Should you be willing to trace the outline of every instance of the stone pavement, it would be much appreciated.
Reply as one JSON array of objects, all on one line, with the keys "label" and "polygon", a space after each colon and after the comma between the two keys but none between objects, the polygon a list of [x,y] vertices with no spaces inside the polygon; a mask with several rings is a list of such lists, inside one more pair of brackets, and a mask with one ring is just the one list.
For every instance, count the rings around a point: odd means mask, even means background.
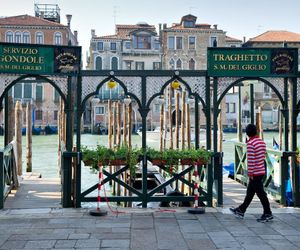
[{"label": "stone pavement", "polygon": [[193,215],[188,213],[182,208],[174,210],[152,209],[119,209],[119,215],[109,211],[107,216],[99,217],[90,216],[87,209],[39,208],[41,209],[8,209],[0,210],[0,249],[134,249],[237,249],[300,249],[300,210],[293,208],[273,208],[274,221],[266,223],[257,223],[256,218],[260,216],[261,209],[255,208],[250,208],[244,219],[238,219],[229,213],[229,208],[207,208],[205,214]]}]

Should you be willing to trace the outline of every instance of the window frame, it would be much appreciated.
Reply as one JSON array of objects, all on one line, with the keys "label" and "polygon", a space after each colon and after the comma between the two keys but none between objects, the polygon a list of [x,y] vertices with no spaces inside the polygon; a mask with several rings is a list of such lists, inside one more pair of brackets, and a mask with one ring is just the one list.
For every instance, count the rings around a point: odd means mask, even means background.
[{"label": "window frame", "polygon": [[10,30],[9,30],[5,32],[5,41],[11,43],[15,42],[14,41],[14,32]]},{"label": "window frame", "polygon": [[176,36],[176,43],[175,41],[176,45],[175,43],[176,49],[177,50],[183,50],[183,37],[181,36]]},{"label": "window frame", "polygon": [[[135,68],[136,70],[140,70],[144,70],[145,64],[145,62],[137,61],[135,63]],[[142,66],[142,68],[140,69],[139,68],[139,66]]]},{"label": "window frame", "polygon": [[[193,50],[197,49],[196,48],[196,37],[194,36],[189,36],[188,39],[188,49]],[[193,38],[194,38],[194,42],[193,45],[195,46],[191,47],[191,43],[190,39]]]},{"label": "window frame", "polygon": [[41,31],[37,31],[35,34],[35,43],[38,44],[44,44],[44,33]]},{"label": "window frame", "polygon": [[[94,111],[96,116],[97,115],[101,115],[101,116],[105,115],[105,106],[95,106]],[[99,110],[100,111],[100,109],[104,112],[98,112],[96,111]]]},{"label": "window frame", "polygon": [[[117,43],[115,42],[110,42],[110,50],[112,51],[116,51],[117,49]],[[114,46],[113,47],[113,45],[114,45]],[[114,47],[116,48],[113,48]]]},{"label": "window frame", "polygon": [[18,43],[22,43],[23,41],[22,32],[18,30],[16,31],[15,32],[15,42]]},{"label": "window frame", "polygon": [[[175,50],[175,36],[169,36],[168,39],[168,44],[167,42],[168,46],[168,49],[171,50]],[[170,45],[171,43],[172,47]]]},{"label": "window frame", "polygon": [[63,40],[62,33],[60,32],[55,32],[54,35],[54,40],[53,41],[54,45],[62,45],[63,44]]},{"label": "window frame", "polygon": [[[23,42],[24,43],[31,43],[31,39],[30,32],[26,31],[24,31],[23,34],[23,40],[22,38]],[[25,39],[26,36],[26,41]],[[28,41],[27,39],[28,36]]]}]

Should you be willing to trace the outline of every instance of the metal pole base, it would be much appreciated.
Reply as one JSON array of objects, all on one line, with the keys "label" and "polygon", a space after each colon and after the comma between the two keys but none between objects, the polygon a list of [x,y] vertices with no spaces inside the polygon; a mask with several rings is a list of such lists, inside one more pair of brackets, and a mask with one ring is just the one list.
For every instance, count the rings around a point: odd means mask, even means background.
[{"label": "metal pole base", "polygon": [[95,216],[103,216],[107,215],[107,211],[105,211],[98,209],[94,209],[96,210],[90,210],[89,213],[90,215]]},{"label": "metal pole base", "polygon": [[195,214],[204,214],[205,212],[205,207],[197,207],[199,208],[194,208],[188,209],[188,213]]}]

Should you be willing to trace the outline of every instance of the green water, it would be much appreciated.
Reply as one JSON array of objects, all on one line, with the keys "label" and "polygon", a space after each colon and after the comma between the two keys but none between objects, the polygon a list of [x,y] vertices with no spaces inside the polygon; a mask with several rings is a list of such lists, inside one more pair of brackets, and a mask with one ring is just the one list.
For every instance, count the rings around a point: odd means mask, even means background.
[{"label": "green water", "polygon": [[[37,136],[33,136],[32,143],[33,143],[32,156],[32,168],[33,172],[41,173],[43,177],[48,178],[59,177],[58,160],[58,139],[57,135],[41,135]],[[224,155],[224,165],[228,164],[234,161],[234,143],[236,140],[236,133],[228,133],[224,135],[223,149]],[[94,147],[98,144],[107,145],[107,136],[103,135],[99,135],[83,134],[81,138],[81,144],[90,147]],[[278,133],[270,132],[265,132],[264,135],[264,139],[267,144],[268,148],[272,148],[273,135],[278,142]],[[23,152],[22,156],[23,162],[23,172],[27,171],[26,170],[26,145],[25,136],[23,136]],[[140,135],[132,135],[132,145],[140,148],[142,143]],[[87,176],[96,176],[93,174],[91,174],[89,169],[83,166],[82,171],[83,178],[90,178]],[[160,142],[155,142],[151,141],[147,146],[158,148]],[[0,137],[0,141],[3,146],[3,137],[4,136]],[[298,133],[298,144],[299,146],[300,133]],[[201,142],[199,146],[202,146]],[[73,140],[76,142],[76,139]]]}]

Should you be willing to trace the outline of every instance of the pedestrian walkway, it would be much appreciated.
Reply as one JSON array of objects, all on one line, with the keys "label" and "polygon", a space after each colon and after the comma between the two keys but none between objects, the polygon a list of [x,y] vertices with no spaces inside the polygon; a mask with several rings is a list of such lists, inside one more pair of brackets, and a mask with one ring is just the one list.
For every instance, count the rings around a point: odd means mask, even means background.
[{"label": "pedestrian walkway", "polygon": [[4,208],[10,209],[25,208],[56,208],[61,207],[61,187],[59,178],[38,178],[41,176],[38,174],[27,173],[21,177],[20,182],[20,186],[17,190],[13,190],[9,195],[4,203]]},{"label": "pedestrian walkway", "polygon": [[[148,209],[119,208],[117,213],[116,209],[100,208],[109,212],[105,217],[94,217],[89,214],[89,209],[66,209],[60,208],[59,199],[59,182],[55,182],[38,190],[33,190],[33,187],[38,187],[37,182],[30,183],[29,180],[24,180],[27,185],[22,186],[24,193],[28,195],[28,202],[24,202],[24,208],[12,208],[20,203],[7,202],[4,210],[0,210],[0,249],[112,249],[147,249],[151,250],[160,249],[262,249],[300,249],[300,209],[292,208],[280,208],[275,202],[271,202],[273,209],[274,221],[266,223],[259,223],[255,220],[261,215],[262,209],[257,199],[247,211],[244,219],[238,219],[229,212],[229,206],[235,206],[241,202],[245,194],[245,187],[226,178],[224,178],[224,208],[206,208],[206,213],[198,215],[188,214],[186,208]],[[52,206],[46,207],[46,200],[35,207],[32,205],[40,199],[49,200],[44,198],[47,192],[49,197],[54,197]],[[17,201],[20,197],[16,193]]]},{"label": "pedestrian walkway", "polygon": [[266,223],[259,223],[255,221],[259,214],[247,213],[244,219],[237,219],[225,209],[206,208],[206,214],[195,215],[187,213],[185,209],[168,210],[156,209],[121,209],[122,213],[116,214],[109,211],[108,215],[103,217],[93,217],[89,215],[87,209],[42,209],[12,209],[0,211],[0,249],[89,249],[168,249],[261,249],[300,249],[300,210],[280,208],[274,210],[274,221]]}]

